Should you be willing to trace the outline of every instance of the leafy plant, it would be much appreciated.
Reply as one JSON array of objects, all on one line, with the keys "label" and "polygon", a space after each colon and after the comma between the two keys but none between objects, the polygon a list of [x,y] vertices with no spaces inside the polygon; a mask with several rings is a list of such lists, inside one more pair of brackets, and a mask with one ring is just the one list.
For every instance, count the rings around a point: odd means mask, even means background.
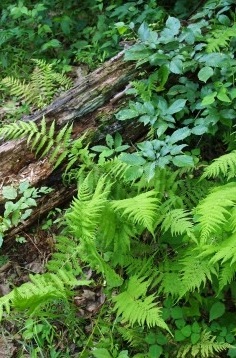
[{"label": "leafy plant", "polygon": [[40,153],[41,157],[50,154],[50,161],[55,163],[55,168],[59,165],[69,153],[67,149],[69,145],[69,141],[72,129],[72,126],[66,125],[56,134],[55,121],[52,122],[49,129],[47,128],[47,124],[44,116],[41,121],[38,127],[35,122],[31,121],[30,122],[20,121],[13,123],[4,125],[0,130],[0,134],[7,139],[14,139],[23,138],[27,137],[27,145],[30,145],[32,150],[36,150],[36,155]]},{"label": "leafy plant", "polygon": [[42,60],[33,60],[37,65],[31,75],[30,81],[26,83],[12,77],[5,77],[1,82],[4,87],[8,89],[10,96],[15,96],[26,104],[34,107],[35,108],[41,108],[45,106],[51,102],[56,93],[58,93],[71,87],[72,85],[72,80],[68,77],[63,74],[55,72],[53,69],[53,64],[48,64]]},{"label": "leafy plant", "polygon": [[4,213],[2,217],[0,215],[0,247],[3,243],[4,233],[11,228],[17,226],[21,222],[28,219],[32,212],[32,208],[37,206],[36,198],[38,198],[43,194],[51,193],[52,189],[46,187],[36,188],[30,187],[29,182],[25,181],[20,183],[18,189],[13,186],[3,186],[2,191],[3,198],[7,200],[4,205]]}]

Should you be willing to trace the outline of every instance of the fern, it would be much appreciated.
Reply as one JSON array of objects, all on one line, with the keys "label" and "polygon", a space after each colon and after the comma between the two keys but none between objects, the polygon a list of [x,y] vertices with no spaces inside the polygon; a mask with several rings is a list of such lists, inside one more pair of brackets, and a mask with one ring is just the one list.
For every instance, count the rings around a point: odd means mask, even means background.
[{"label": "fern", "polygon": [[227,222],[230,215],[230,209],[235,205],[236,199],[236,187],[234,183],[230,183],[214,189],[206,198],[202,200],[196,208],[195,212],[198,223],[199,221],[199,226],[201,233],[201,243],[206,242],[210,235],[221,231],[223,227]]},{"label": "fern", "polygon": [[235,262],[232,264],[226,263],[222,265],[221,266],[219,277],[219,290],[222,291],[224,287],[232,282],[235,277],[236,269],[236,262]]},{"label": "fern", "polygon": [[117,315],[122,317],[123,322],[128,322],[132,326],[136,323],[142,326],[146,325],[149,327],[158,326],[164,329],[168,330],[168,327],[164,321],[161,316],[161,310],[154,301],[156,298],[154,294],[148,296],[146,295],[148,287],[150,283],[145,277],[139,278],[136,276],[132,276],[129,280],[127,286],[127,290],[112,298],[115,303],[114,310],[117,311]]},{"label": "fern", "polygon": [[82,269],[79,267],[78,262],[80,251],[76,243],[63,236],[59,236],[57,239],[56,250],[48,264],[48,272],[43,274],[30,275],[31,282],[28,282],[15,289],[8,294],[0,298],[0,318],[2,318],[3,313],[5,310],[8,314],[12,308],[19,310],[29,310],[29,314],[34,314],[48,302],[51,302],[60,299],[67,301],[70,296],[70,292],[73,287],[83,285],[89,285],[91,281],[85,280],[79,280],[75,277],[78,273],[82,273]]},{"label": "fern", "polygon": [[187,292],[195,290],[195,289],[200,290],[201,285],[205,286],[208,279],[212,283],[212,275],[218,276],[218,270],[215,266],[210,263],[208,259],[199,258],[197,254],[193,251],[180,261],[183,266],[181,273],[181,281],[183,285],[184,289],[183,294],[187,293]]},{"label": "fern", "polygon": [[159,287],[158,292],[163,294],[167,296],[170,295],[176,298],[180,298],[183,294],[184,291],[185,293],[185,287],[181,279],[181,275],[180,274],[182,267],[179,261],[180,260],[171,260],[167,258],[164,259],[159,265],[158,269],[159,273],[159,280],[160,284]]},{"label": "fern", "polygon": [[204,178],[216,178],[222,176],[227,178],[227,180],[231,180],[230,179],[235,177],[236,175],[236,150],[235,150],[230,153],[223,155],[220,157],[214,160],[213,163],[206,167],[202,176],[202,180]]},{"label": "fern", "polygon": [[122,216],[126,216],[130,219],[134,220],[135,223],[140,224],[145,228],[147,228],[153,234],[155,220],[157,212],[158,200],[156,197],[156,191],[148,191],[150,192],[143,193],[133,198],[131,198],[115,201],[112,202],[112,206],[115,211],[122,211]]},{"label": "fern", "polygon": [[105,206],[110,189],[110,182],[106,183],[106,177],[104,176],[100,178],[93,193],[89,180],[91,179],[89,174],[84,181],[80,184],[78,192],[78,197],[73,200],[70,212],[68,213],[66,217],[69,225],[73,230],[75,234],[78,239],[87,237],[88,238],[94,238],[101,217],[102,211]]},{"label": "fern", "polygon": [[208,44],[206,49],[208,53],[215,52],[220,52],[222,47],[223,48],[225,49],[229,47],[229,44],[231,39],[236,37],[236,24],[235,24],[231,27],[227,27],[221,26],[215,30],[211,33],[211,37],[207,39]]},{"label": "fern", "polygon": [[214,264],[220,261],[223,263],[227,262],[225,261],[230,261],[230,265],[234,264],[236,261],[236,235],[235,233],[227,239],[225,240],[219,245],[215,247],[215,251],[216,251],[215,255],[211,258],[210,262],[211,262]]},{"label": "fern", "polygon": [[72,125],[65,125],[56,135],[55,126],[55,121],[52,122],[49,129],[47,127],[45,117],[43,117],[39,126],[36,125],[35,122],[29,121],[31,122],[18,121],[14,123],[4,125],[0,130],[0,135],[6,139],[16,139],[23,138],[27,137],[27,145],[31,147],[31,150],[35,151],[37,156],[40,152],[40,156],[43,157],[50,154],[49,161],[54,162],[54,168],[61,164],[61,163],[69,153],[68,148],[72,129]]},{"label": "fern", "polygon": [[178,358],[187,357],[191,356],[192,357],[206,358],[211,357],[216,357],[215,353],[218,353],[232,347],[230,344],[226,343],[216,342],[216,337],[212,336],[210,332],[206,331],[202,331],[201,337],[200,341],[196,344],[192,345],[193,344],[187,344],[181,347],[178,352],[177,357]]},{"label": "fern", "polygon": [[172,236],[186,233],[190,236],[192,236],[192,234],[193,222],[191,221],[190,214],[189,212],[183,209],[173,209],[166,213],[165,216],[162,221],[161,227],[164,233],[165,232],[169,230],[170,230]]},{"label": "fern", "polygon": [[122,336],[123,339],[132,347],[138,348],[140,350],[145,350],[146,346],[146,342],[144,340],[144,332],[142,327],[134,327],[132,328],[127,325],[124,327],[118,327],[118,331]]},{"label": "fern", "polygon": [[27,104],[36,106],[37,108],[41,108],[45,106],[51,102],[55,94],[58,90],[58,86],[62,90],[66,90],[72,86],[72,81],[63,74],[59,74],[53,71],[53,64],[48,64],[43,60],[34,59],[36,66],[31,76],[29,83],[23,82],[19,80],[12,77],[7,77],[2,80],[2,84],[3,84],[8,88],[10,95],[15,96]]}]

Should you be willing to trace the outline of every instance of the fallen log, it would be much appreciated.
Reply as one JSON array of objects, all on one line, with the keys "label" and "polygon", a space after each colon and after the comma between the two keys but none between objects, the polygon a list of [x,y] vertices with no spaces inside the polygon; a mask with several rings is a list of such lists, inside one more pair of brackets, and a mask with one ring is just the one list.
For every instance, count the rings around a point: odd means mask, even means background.
[{"label": "fallen log", "polygon": [[[140,69],[136,68],[134,63],[123,61],[123,51],[116,56],[108,61],[101,67],[89,74],[81,80],[72,88],[66,92],[51,104],[43,109],[23,118],[24,121],[33,121],[39,124],[44,115],[48,125],[55,119],[57,130],[66,124],[73,122],[73,140],[79,137],[87,130],[96,134],[94,137],[94,143],[101,141],[107,133],[113,134],[118,131],[124,136],[126,140],[136,141],[143,136],[146,131],[144,127],[136,122],[130,122],[127,126],[127,122],[116,122],[114,115],[120,105],[124,91],[129,82],[135,77]],[[29,219],[22,223],[17,227],[9,231],[8,236],[10,238],[15,235],[54,208],[64,203],[66,198],[67,200],[71,199],[75,192],[75,187],[65,188],[60,179],[61,174],[63,166],[57,170],[57,177],[59,178],[56,182],[52,179],[55,175],[53,165],[49,162],[48,158],[38,159],[30,149],[26,146],[26,140],[23,139],[3,142],[0,146],[0,205],[3,200],[1,196],[1,188],[6,185],[17,185],[23,181],[27,181],[34,186],[46,185],[55,190],[49,194],[46,199],[39,200],[37,209],[32,214]],[[0,216],[2,211],[0,207]]]}]

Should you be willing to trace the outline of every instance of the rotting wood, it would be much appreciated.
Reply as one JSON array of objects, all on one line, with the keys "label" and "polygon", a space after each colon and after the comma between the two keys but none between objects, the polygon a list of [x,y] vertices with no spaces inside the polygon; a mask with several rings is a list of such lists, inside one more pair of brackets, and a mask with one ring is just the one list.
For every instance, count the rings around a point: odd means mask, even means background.
[{"label": "rotting wood", "polygon": [[[94,140],[96,142],[102,141],[107,133],[114,134],[119,131],[127,141],[135,142],[143,136],[146,130],[141,124],[136,121],[126,122],[119,122],[115,120],[114,114],[118,109],[120,105],[120,98],[119,93],[124,94],[124,90],[128,84],[135,76],[139,70],[136,68],[134,63],[128,62],[123,62],[123,51],[116,56],[108,61],[101,67],[89,74],[72,88],[66,92],[51,104],[43,109],[23,118],[26,121],[34,121],[38,124],[44,115],[48,124],[55,119],[58,129],[69,122],[73,122],[73,139],[80,137],[87,129],[96,133]],[[1,187],[5,185],[9,185],[13,184],[17,186],[21,182],[27,180],[33,186],[47,185],[55,190],[38,201],[38,206],[33,212],[30,218],[23,222],[16,228],[11,229],[8,233],[6,243],[10,240],[55,207],[65,204],[65,197],[67,201],[71,199],[75,193],[75,187],[65,188],[62,183],[53,183],[52,179],[54,175],[52,164],[49,163],[48,158],[39,159],[27,148],[25,140],[6,141],[0,145],[0,203],[4,201],[1,198]],[[59,178],[63,168],[62,166],[58,173]],[[118,93],[118,100],[113,101],[114,96],[116,99]],[[2,211],[0,207],[0,216]]]}]

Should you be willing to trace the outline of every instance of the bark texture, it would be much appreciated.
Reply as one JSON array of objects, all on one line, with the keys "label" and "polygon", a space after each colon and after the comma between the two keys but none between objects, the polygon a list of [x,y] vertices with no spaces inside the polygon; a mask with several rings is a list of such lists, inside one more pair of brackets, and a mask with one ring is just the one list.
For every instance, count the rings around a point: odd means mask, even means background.
[{"label": "bark texture", "polygon": [[[105,63],[104,65],[77,82],[75,86],[66,92],[51,104],[43,109],[23,118],[26,121],[34,121],[39,124],[43,116],[49,125],[55,119],[58,130],[67,123],[73,122],[73,139],[78,138],[88,129],[94,133],[94,141],[97,142],[101,141],[107,133],[113,134],[118,131],[128,140],[135,141],[142,137],[146,130],[141,125],[134,122],[127,123],[116,121],[114,115],[120,105],[124,90],[130,81],[134,78],[138,71],[134,63],[123,61],[123,51],[116,56]],[[61,173],[60,169],[55,173],[47,158],[41,159],[36,158],[27,146],[25,140],[3,141],[0,142],[0,216],[3,210],[1,191],[2,186],[14,184],[16,185],[23,181],[28,180],[33,186],[38,186],[43,184],[53,188],[54,192],[50,193],[47,198],[39,201],[37,208],[28,220],[16,228],[12,229],[8,234],[9,238],[13,236],[19,232],[52,209],[62,204],[71,198],[75,192],[75,188],[64,187],[61,182]]]}]

